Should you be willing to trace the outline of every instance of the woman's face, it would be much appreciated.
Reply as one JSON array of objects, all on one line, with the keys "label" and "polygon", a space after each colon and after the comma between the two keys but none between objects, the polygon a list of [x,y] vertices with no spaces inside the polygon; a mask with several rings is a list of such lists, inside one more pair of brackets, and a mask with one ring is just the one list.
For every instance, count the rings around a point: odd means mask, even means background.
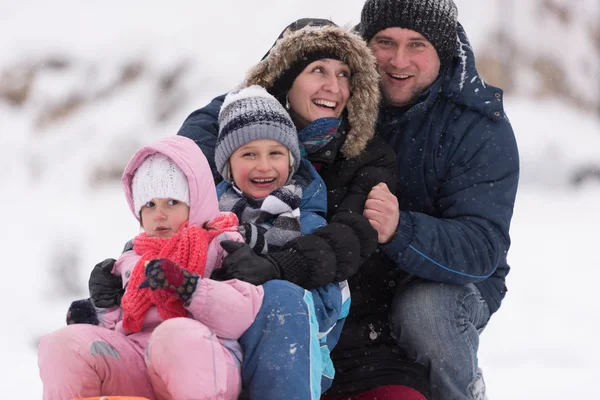
[{"label": "woman's face", "polygon": [[302,128],[317,119],[325,117],[339,117],[345,108],[350,95],[350,83],[351,71],[348,65],[341,61],[333,59],[322,59],[309,64],[297,77],[288,93],[288,101],[290,105],[290,114],[298,128]]}]

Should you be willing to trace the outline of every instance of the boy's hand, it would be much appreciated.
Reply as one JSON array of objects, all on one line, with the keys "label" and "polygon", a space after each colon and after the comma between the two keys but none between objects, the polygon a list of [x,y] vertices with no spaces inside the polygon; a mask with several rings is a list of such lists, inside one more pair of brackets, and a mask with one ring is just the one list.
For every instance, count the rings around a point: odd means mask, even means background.
[{"label": "boy's hand", "polygon": [[146,278],[139,286],[140,289],[145,288],[149,288],[152,290],[164,290],[168,292],[176,294],[185,304],[189,303],[200,279],[199,275],[191,273],[180,266],[176,263],[168,259],[154,259],[147,262],[144,270]]}]

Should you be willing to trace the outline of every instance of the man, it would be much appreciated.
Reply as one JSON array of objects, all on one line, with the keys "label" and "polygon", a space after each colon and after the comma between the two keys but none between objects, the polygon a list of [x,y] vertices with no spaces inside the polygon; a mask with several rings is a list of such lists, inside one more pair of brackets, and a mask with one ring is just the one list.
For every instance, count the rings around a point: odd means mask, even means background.
[{"label": "man", "polygon": [[[401,271],[414,276],[408,283],[397,285],[389,313],[391,334],[399,346],[418,362],[429,369],[431,399],[484,399],[485,391],[477,360],[479,336],[492,314],[497,311],[506,292],[505,278],[509,270],[506,259],[510,243],[509,230],[517,188],[519,172],[518,150],[510,123],[503,110],[502,91],[483,82],[476,71],[474,55],[462,26],[457,23],[457,9],[452,0],[367,0],[361,14],[360,32],[376,57],[380,74],[383,103],[380,109],[377,132],[396,150],[400,180],[397,197],[384,187],[375,187],[369,195],[364,214],[378,232],[381,252],[394,262],[390,273]],[[336,365],[341,365],[351,352],[343,338],[362,332],[356,321],[366,318],[356,306],[355,275],[350,281],[354,304],[338,347]],[[345,385],[351,380],[360,379],[346,362],[346,368],[338,368],[336,377]],[[363,290],[362,298],[374,299],[378,287],[373,283],[372,290]],[[361,350],[376,346],[375,340],[365,339]],[[376,339],[380,333],[372,323],[371,336]],[[392,384],[380,378],[378,385]],[[378,268],[389,268],[382,261]],[[369,303],[370,310],[379,308]]]}]

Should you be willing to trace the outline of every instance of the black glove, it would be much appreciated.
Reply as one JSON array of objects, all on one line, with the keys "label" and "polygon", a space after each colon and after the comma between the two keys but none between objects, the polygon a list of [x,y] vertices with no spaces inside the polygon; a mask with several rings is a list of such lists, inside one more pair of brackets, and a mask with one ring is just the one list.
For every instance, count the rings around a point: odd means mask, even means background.
[{"label": "black glove", "polygon": [[148,288],[152,290],[163,290],[169,293],[177,295],[187,306],[196,288],[201,276],[188,271],[175,262],[168,259],[160,258],[162,259],[154,259],[147,262],[144,271],[147,278],[139,285],[139,289]]},{"label": "black glove", "polygon": [[361,265],[376,251],[378,243],[378,235],[376,230],[371,225],[368,220],[364,215],[347,211],[342,211],[335,214],[331,219],[331,223],[335,222],[347,225],[353,230],[360,243],[360,263]]},{"label": "black glove", "polygon": [[229,254],[224,259],[220,268],[213,271],[211,279],[222,281],[232,279],[238,279],[256,285],[260,285],[270,280],[282,278],[280,269],[276,261],[268,255],[257,255],[247,243],[225,240],[220,243],[222,248]]},{"label": "black glove", "polygon": [[108,308],[120,305],[124,291],[121,277],[113,275],[111,272],[116,261],[115,259],[109,258],[97,264],[92,271],[88,283],[91,300],[96,307],[103,308]]},{"label": "black glove", "polygon": [[336,268],[335,275],[331,281],[338,282],[345,280],[355,274],[361,264],[361,246],[358,238],[352,229],[347,225],[336,222],[331,222],[328,225],[318,229],[312,234],[325,240],[334,252],[336,260]]},{"label": "black glove", "polygon": [[349,211],[361,214],[364,210],[365,203],[372,188],[378,184],[384,182],[393,194],[396,186],[396,177],[390,172],[389,168],[371,166],[361,168],[356,174],[348,187],[348,191],[345,196],[336,209],[336,213],[340,211]]},{"label": "black glove", "polygon": [[99,321],[97,315],[97,313],[90,299],[85,299],[83,300],[78,300],[72,302],[67,313],[66,319],[67,325],[76,324],[86,324],[99,325]]},{"label": "black glove", "polygon": [[318,235],[310,234],[295,238],[284,245],[283,250],[275,253],[270,253],[271,257],[276,260],[282,271],[282,279],[292,282],[306,289],[311,289],[323,286],[329,283],[334,282],[337,270],[337,264],[336,255],[331,245],[323,238]]}]

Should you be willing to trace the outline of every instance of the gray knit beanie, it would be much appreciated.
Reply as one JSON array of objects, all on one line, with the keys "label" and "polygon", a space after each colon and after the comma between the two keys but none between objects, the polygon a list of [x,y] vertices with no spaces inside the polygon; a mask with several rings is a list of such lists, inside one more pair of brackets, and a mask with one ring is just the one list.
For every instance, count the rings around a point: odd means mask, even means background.
[{"label": "gray knit beanie", "polygon": [[298,169],[301,157],[298,143],[297,130],[288,113],[278,100],[257,84],[237,91],[230,92],[225,98],[219,114],[219,133],[215,150],[215,161],[217,169],[224,179],[231,180],[228,161],[231,155],[240,147],[254,140],[269,139],[277,141],[289,149],[290,153],[290,165],[292,169],[290,176]]},{"label": "gray knit beanie", "polygon": [[457,22],[458,10],[453,0],[367,0],[362,10],[360,28],[362,37],[368,42],[380,31],[392,27],[398,27],[413,30],[423,35],[435,48],[442,64],[452,60],[457,48]]}]

